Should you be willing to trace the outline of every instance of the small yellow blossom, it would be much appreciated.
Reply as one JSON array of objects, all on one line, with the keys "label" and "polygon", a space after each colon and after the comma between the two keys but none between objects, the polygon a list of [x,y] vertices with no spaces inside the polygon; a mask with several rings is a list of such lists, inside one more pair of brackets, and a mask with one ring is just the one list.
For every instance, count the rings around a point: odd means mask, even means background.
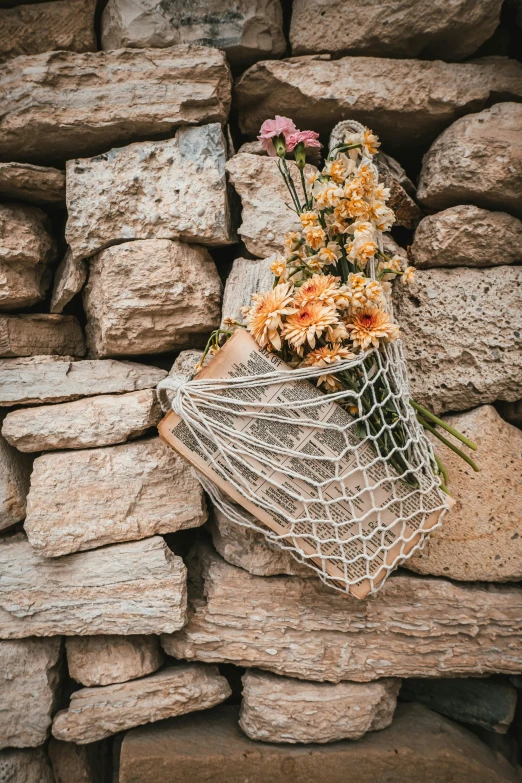
[{"label": "small yellow blossom", "polygon": [[308,211],[303,213],[299,216],[304,230],[305,229],[317,225],[318,221],[318,216],[316,212]]},{"label": "small yellow blossom", "polygon": [[370,130],[366,128],[362,135],[363,149],[367,156],[372,156],[377,153],[380,143],[377,136]]},{"label": "small yellow blossom", "polygon": [[415,275],[416,269],[412,266],[408,266],[404,271],[402,277],[403,282],[407,284],[411,284],[415,279]]},{"label": "small yellow blossom", "polygon": [[270,268],[271,272],[282,282],[286,279],[287,271],[286,260],[279,258],[277,258],[271,263]]},{"label": "small yellow blossom", "polygon": [[316,227],[311,227],[304,231],[304,236],[307,243],[313,250],[317,250],[325,244],[326,235],[322,227],[318,226],[314,226]]},{"label": "small yellow blossom", "polygon": [[335,264],[339,259],[342,255],[342,251],[338,243],[334,242],[328,242],[326,246],[318,250],[318,255],[322,262],[327,265]]},{"label": "small yellow blossom", "polygon": [[323,181],[317,180],[314,184],[312,194],[316,205],[321,209],[329,207],[334,207],[342,196],[343,192],[336,184],[330,181]]}]

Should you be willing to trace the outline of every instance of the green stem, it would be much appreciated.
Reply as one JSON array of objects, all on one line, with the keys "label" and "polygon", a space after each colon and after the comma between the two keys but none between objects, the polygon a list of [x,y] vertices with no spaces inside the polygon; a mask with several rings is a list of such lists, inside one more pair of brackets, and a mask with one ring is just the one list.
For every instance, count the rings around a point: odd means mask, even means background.
[{"label": "green stem", "polygon": [[306,182],[304,174],[304,170],[300,167],[300,173],[301,183],[304,195],[305,204],[305,208],[308,210],[309,209],[309,205],[306,187]]},{"label": "green stem", "polygon": [[419,404],[412,400],[410,400],[410,405],[425,418],[429,419],[444,429],[470,448],[476,452],[478,446],[469,439]]},{"label": "green stem", "polygon": [[479,469],[475,462],[448,440],[424,419],[417,413],[417,419],[422,426],[430,432],[468,464],[470,465],[475,472],[479,472]]},{"label": "green stem", "polygon": [[[280,173],[290,194],[296,210],[298,214],[302,211],[298,200],[294,194],[295,188],[292,191],[292,187],[282,164],[281,159],[279,159],[277,163]],[[284,160],[283,158],[283,163],[285,163]],[[293,186],[293,180],[292,183]]]},{"label": "green stem", "polygon": [[295,204],[299,215],[302,211],[302,208],[297,192],[294,181],[287,164],[286,159],[282,158],[282,163],[286,173],[291,188],[291,192],[293,195]]},{"label": "green stem", "polygon": [[442,462],[436,454],[434,454],[434,456],[438,469],[444,480],[444,484],[448,484],[449,482],[449,475],[447,471],[447,470]]},{"label": "green stem", "polygon": [[342,144],[338,145],[332,149],[328,157],[328,160],[331,160],[338,154],[345,151],[362,147],[362,143],[357,143],[352,145]]}]

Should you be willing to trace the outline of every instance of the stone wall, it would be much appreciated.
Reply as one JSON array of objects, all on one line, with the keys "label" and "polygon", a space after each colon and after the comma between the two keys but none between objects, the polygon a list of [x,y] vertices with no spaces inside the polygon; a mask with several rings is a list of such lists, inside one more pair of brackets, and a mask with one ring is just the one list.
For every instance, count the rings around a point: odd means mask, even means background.
[{"label": "stone wall", "polygon": [[[286,0],[196,0],[168,3],[157,0],[5,0],[0,9],[0,776],[7,783],[148,783],[211,780],[217,783],[426,783],[503,783],[520,780],[522,711],[516,695],[522,686],[522,431],[522,113],[521,14],[517,0],[396,1]],[[443,526],[378,595],[362,603],[327,589],[311,571],[249,529],[242,530],[213,507],[186,463],[160,441],[155,428],[163,414],[156,386],[168,374],[188,378],[211,331],[226,318],[237,318],[253,292],[271,285],[270,260],[295,222],[277,171],[255,140],[261,122],[277,112],[319,132],[325,146],[337,121],[353,118],[370,126],[384,142],[376,161],[398,220],[387,240],[394,252],[408,252],[419,270],[414,285],[394,289],[395,312],[402,328],[413,395],[478,443],[479,475],[441,445],[456,504]]]}]

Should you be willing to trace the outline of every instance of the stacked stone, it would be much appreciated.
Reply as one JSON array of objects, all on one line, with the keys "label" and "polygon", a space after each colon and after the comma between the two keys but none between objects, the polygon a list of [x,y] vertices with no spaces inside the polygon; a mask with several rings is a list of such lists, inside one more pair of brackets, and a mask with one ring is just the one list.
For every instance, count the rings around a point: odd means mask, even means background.
[{"label": "stacked stone", "polygon": [[[385,768],[393,780],[505,782],[517,780],[513,724],[522,662],[522,554],[518,507],[522,434],[496,412],[503,401],[516,419],[522,384],[521,303],[522,65],[506,57],[471,58],[499,25],[500,2],[410,3],[391,16],[379,4],[293,1],[287,44],[280,0],[208,0],[183,6],[147,0],[109,0],[95,30],[95,0],[56,0],[25,5],[12,0],[0,12],[0,327],[0,702],[0,780],[41,783],[136,783],[184,780],[365,783]],[[163,411],[155,388],[176,356],[170,375],[189,377],[210,332],[271,283],[270,260],[296,222],[276,167],[254,140],[262,120],[279,113],[328,137],[337,122],[351,117],[375,129],[387,151],[404,160],[404,148],[425,153],[417,188],[397,159],[381,151],[376,160],[401,232],[386,239],[393,252],[402,252],[395,239],[410,237],[418,281],[408,289],[397,283],[393,298],[407,353],[413,395],[478,442],[481,470],[478,476],[442,446],[457,504],[440,532],[374,597],[362,603],[331,591],[290,556],[210,507],[188,464],[162,444],[154,431]],[[242,696],[238,707],[225,676],[234,666],[242,675]]]}]

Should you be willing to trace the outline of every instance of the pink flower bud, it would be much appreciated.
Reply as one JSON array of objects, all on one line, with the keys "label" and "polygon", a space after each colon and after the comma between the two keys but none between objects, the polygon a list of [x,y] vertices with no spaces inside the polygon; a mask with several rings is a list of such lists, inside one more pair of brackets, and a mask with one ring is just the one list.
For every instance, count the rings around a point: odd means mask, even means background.
[{"label": "pink flower bud", "polygon": [[288,152],[292,152],[299,143],[303,143],[306,148],[320,148],[322,146],[318,140],[319,138],[319,134],[311,130],[307,131],[296,131],[286,136],[286,148]]},{"label": "pink flower bud", "polygon": [[263,147],[271,156],[275,156],[276,152],[273,141],[274,137],[283,136],[285,139],[291,134],[297,131],[295,124],[289,118],[278,115],[276,115],[274,120],[267,120],[262,124],[258,138],[261,142]]}]

